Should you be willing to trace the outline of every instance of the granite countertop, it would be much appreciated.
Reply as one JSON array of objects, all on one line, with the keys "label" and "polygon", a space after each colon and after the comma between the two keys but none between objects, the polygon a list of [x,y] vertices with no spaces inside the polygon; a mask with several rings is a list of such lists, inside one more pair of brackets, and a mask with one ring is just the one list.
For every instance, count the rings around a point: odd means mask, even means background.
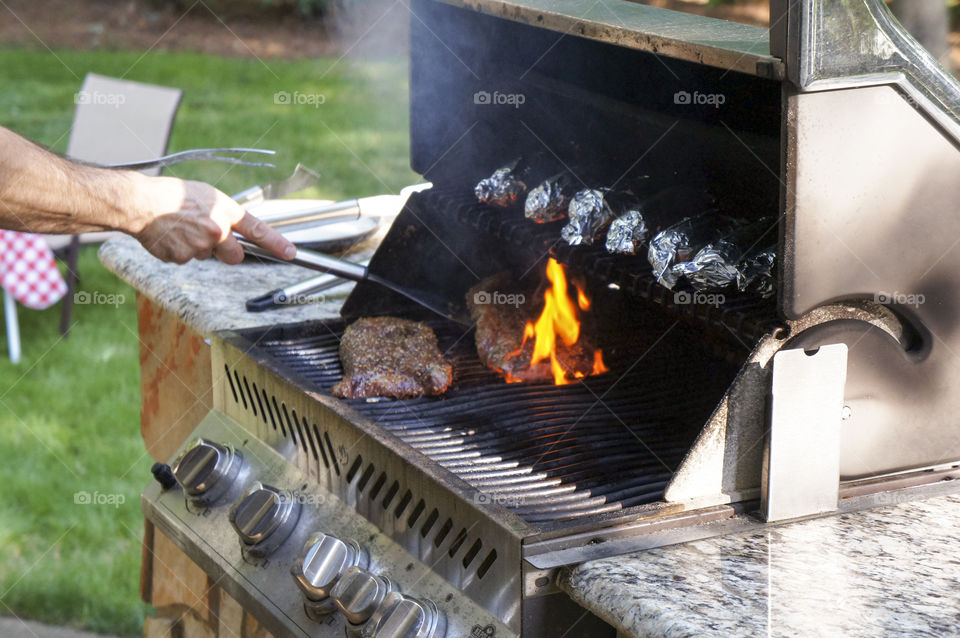
[{"label": "granite countertop", "polygon": [[[351,281],[323,292],[316,302],[253,313],[246,311],[245,304],[246,299],[322,274],[311,270],[288,264],[246,262],[235,266],[228,266],[214,259],[194,261],[181,265],[162,262],[151,255],[132,237],[122,236],[107,240],[99,250],[99,258],[106,268],[202,334],[208,335],[216,331],[338,317],[341,305],[354,286]],[[359,261],[370,257],[382,234],[378,234],[354,247],[341,257],[352,261]]]},{"label": "granite countertop", "polygon": [[960,634],[960,494],[771,527],[761,532],[716,538],[585,563],[562,572],[559,584],[573,599],[630,636],[664,636],[672,638],[699,636],[947,636]]}]

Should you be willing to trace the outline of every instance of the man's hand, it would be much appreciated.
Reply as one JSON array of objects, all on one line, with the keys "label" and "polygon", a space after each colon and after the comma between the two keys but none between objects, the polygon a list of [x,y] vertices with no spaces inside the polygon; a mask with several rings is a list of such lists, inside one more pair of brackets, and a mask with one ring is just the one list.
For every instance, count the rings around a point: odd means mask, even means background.
[{"label": "man's hand", "polygon": [[68,161],[41,148],[7,129],[0,127],[0,228],[43,233],[78,233],[103,230],[119,230],[134,236],[153,254],[163,260],[184,263],[192,258],[203,259],[213,255],[231,265],[243,260],[243,250],[231,233],[237,232],[283,259],[293,259],[296,248],[278,233],[245,211],[228,196],[208,184],[165,177],[148,177],[132,171],[97,168]]},{"label": "man's hand", "polygon": [[233,235],[234,231],[269,250],[280,258],[291,259],[297,253],[293,244],[263,222],[250,214],[224,193],[205,183],[168,178],[146,178],[147,186],[144,204],[147,211],[142,228],[132,233],[150,253],[163,260],[183,264],[192,258],[204,259],[214,256],[228,264],[237,264],[244,258],[243,250]]}]

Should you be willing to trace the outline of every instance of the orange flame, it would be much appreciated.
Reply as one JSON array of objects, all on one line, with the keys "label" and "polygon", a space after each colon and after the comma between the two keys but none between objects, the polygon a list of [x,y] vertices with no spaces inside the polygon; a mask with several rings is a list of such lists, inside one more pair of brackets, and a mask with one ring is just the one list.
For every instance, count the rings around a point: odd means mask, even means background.
[{"label": "orange flame", "polygon": [[[575,305],[570,297],[566,273],[562,265],[550,257],[545,273],[552,286],[544,292],[544,309],[536,321],[526,323],[521,346],[515,354],[519,355],[530,338],[535,339],[530,362],[531,366],[549,360],[555,385],[566,385],[586,376],[583,371],[567,371],[557,357],[557,339],[568,348],[575,346],[580,338],[581,324],[578,317],[578,308],[585,311],[590,308],[590,301],[581,287],[575,284],[577,302]],[[593,367],[590,375],[599,374],[608,371],[602,360],[602,353],[598,348],[593,355]],[[521,380],[508,376],[507,382],[516,382]]]}]

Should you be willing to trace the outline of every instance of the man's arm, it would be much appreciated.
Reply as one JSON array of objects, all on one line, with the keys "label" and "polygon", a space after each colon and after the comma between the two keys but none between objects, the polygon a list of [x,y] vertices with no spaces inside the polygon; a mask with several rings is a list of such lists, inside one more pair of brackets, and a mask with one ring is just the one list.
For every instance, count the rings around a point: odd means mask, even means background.
[{"label": "man's arm", "polygon": [[213,255],[226,263],[235,264],[243,260],[243,250],[231,233],[236,231],[281,257],[293,258],[296,248],[281,235],[247,212],[224,193],[205,183],[166,177],[148,177],[133,171],[96,168],[73,163],[46,150],[0,126],[0,228],[43,233],[76,233],[104,230],[118,230],[136,237],[148,251],[163,260],[184,263],[192,258],[203,259]]}]

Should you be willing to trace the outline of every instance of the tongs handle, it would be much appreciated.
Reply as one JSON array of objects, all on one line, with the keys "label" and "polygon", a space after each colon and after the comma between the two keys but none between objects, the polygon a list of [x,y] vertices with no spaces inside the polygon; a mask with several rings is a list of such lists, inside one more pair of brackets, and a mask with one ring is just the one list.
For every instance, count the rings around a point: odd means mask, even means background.
[{"label": "tongs handle", "polygon": [[234,235],[246,253],[265,259],[282,263],[287,263],[297,265],[321,272],[329,273],[339,277],[357,282],[368,280],[368,268],[362,264],[358,264],[306,249],[298,248],[296,256],[290,260],[284,260],[277,257],[267,250],[240,236]]}]

